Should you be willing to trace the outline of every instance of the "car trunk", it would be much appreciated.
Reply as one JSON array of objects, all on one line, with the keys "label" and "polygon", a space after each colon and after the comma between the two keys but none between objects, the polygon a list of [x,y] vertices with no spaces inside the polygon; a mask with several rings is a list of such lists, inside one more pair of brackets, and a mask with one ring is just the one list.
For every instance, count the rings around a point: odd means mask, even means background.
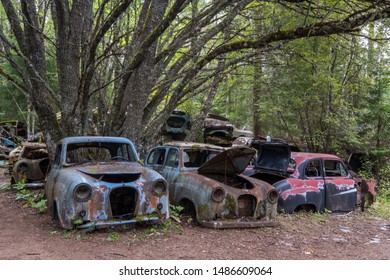
[{"label": "car trunk", "polygon": [[282,143],[269,143],[265,142],[257,145],[256,148],[259,154],[254,167],[253,172],[250,176],[264,181],[273,184],[281,180],[285,179],[289,177],[287,170],[289,166],[291,154],[289,145]]}]

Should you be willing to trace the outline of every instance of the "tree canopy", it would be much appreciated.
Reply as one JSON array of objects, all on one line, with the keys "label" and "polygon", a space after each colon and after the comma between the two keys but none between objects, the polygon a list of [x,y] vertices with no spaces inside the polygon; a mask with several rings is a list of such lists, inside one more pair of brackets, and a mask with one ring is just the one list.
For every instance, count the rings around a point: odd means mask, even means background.
[{"label": "tree canopy", "polygon": [[335,152],[370,145],[381,147],[388,145],[389,91],[389,53],[388,44],[390,5],[389,0],[365,1],[247,0],[111,0],[23,0],[19,1],[1,0],[0,54],[1,98],[6,101],[14,98],[20,104],[29,103],[34,109],[50,150],[53,151],[56,141],[69,135],[112,135],[128,137],[138,145],[148,146],[158,141],[160,128],[174,108],[182,108],[201,120],[210,110],[226,115],[239,126],[256,127],[256,133],[287,137],[292,141],[307,144],[311,150]]}]

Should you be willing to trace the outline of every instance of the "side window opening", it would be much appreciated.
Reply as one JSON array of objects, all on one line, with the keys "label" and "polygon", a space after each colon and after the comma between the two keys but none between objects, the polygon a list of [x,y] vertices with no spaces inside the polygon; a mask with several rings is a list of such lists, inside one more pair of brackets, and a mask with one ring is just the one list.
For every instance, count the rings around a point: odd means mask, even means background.
[{"label": "side window opening", "polygon": [[147,160],[147,164],[154,165],[163,165],[165,160],[165,149],[155,149],[150,155]]},{"label": "side window opening", "polygon": [[331,177],[344,177],[348,174],[342,162],[334,160],[326,160],[324,164],[325,166],[325,172],[326,176]]},{"label": "side window opening", "polygon": [[318,177],[322,175],[321,168],[321,164],[320,160],[316,159],[318,160],[313,160],[309,161],[305,169],[305,176],[308,177]]},{"label": "side window opening", "polygon": [[178,151],[175,149],[170,149],[168,153],[167,158],[166,166],[175,167],[177,167],[179,165],[178,156]]}]

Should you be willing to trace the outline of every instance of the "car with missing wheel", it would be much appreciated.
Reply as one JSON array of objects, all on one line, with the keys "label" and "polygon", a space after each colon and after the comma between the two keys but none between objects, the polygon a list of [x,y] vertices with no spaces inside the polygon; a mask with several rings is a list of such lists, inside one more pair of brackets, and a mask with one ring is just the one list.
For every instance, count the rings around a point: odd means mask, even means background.
[{"label": "car with missing wheel", "polygon": [[23,183],[26,188],[43,188],[45,184],[45,178],[49,171],[50,167],[50,161],[48,152],[46,144],[42,143],[30,142],[25,142],[20,146],[16,148],[11,151],[8,157],[8,166],[9,172],[11,176],[11,184]]},{"label": "car with missing wheel", "polygon": [[347,166],[343,160],[337,156],[332,154],[297,152],[291,152],[288,144],[282,143],[264,143],[258,147],[259,153],[253,168],[245,171],[245,174],[258,179],[263,180],[273,185],[279,192],[278,210],[287,213],[292,213],[299,210],[327,211],[352,211],[356,208],[357,202],[357,190],[354,178],[350,173]]},{"label": "car with missing wheel", "polygon": [[120,137],[82,136],[84,137],[68,137],[58,142],[51,170],[48,176],[45,188],[45,194],[48,204],[48,209],[52,215],[53,219],[57,220],[60,226],[65,229],[90,229],[129,224],[151,222],[149,223],[159,222],[169,217],[168,191],[166,181],[161,175],[154,171],[143,167],[140,163],[134,146],[130,140]]},{"label": "car with missing wheel", "polygon": [[167,181],[169,187],[170,199],[171,204],[184,206],[185,212],[192,215],[200,225],[213,228],[238,228],[272,226],[276,225],[275,218],[277,211],[278,192],[269,184],[263,181],[241,175],[256,151],[247,147],[238,147],[229,149],[207,144],[184,142],[173,142],[152,148],[146,157],[145,166],[161,173]]}]

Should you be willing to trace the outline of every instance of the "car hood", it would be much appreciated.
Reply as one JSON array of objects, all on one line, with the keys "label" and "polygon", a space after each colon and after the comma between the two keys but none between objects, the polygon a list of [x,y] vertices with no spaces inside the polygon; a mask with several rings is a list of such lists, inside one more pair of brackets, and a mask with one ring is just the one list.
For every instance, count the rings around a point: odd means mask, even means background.
[{"label": "car hood", "polygon": [[137,164],[130,163],[126,163],[120,162],[122,163],[103,163],[95,164],[81,165],[76,167],[77,170],[85,174],[92,176],[101,174],[104,175],[127,174],[139,174],[143,172],[145,168]]},{"label": "car hood", "polygon": [[256,161],[255,168],[262,170],[275,172],[280,173],[286,173],[290,162],[291,154],[290,148],[287,144],[277,143],[264,143],[259,146],[259,155]]},{"label": "car hood", "polygon": [[243,172],[256,152],[254,149],[245,147],[241,147],[237,148],[232,148],[224,151],[208,161],[198,168],[198,172],[202,174],[212,173],[232,175],[239,174]]}]

